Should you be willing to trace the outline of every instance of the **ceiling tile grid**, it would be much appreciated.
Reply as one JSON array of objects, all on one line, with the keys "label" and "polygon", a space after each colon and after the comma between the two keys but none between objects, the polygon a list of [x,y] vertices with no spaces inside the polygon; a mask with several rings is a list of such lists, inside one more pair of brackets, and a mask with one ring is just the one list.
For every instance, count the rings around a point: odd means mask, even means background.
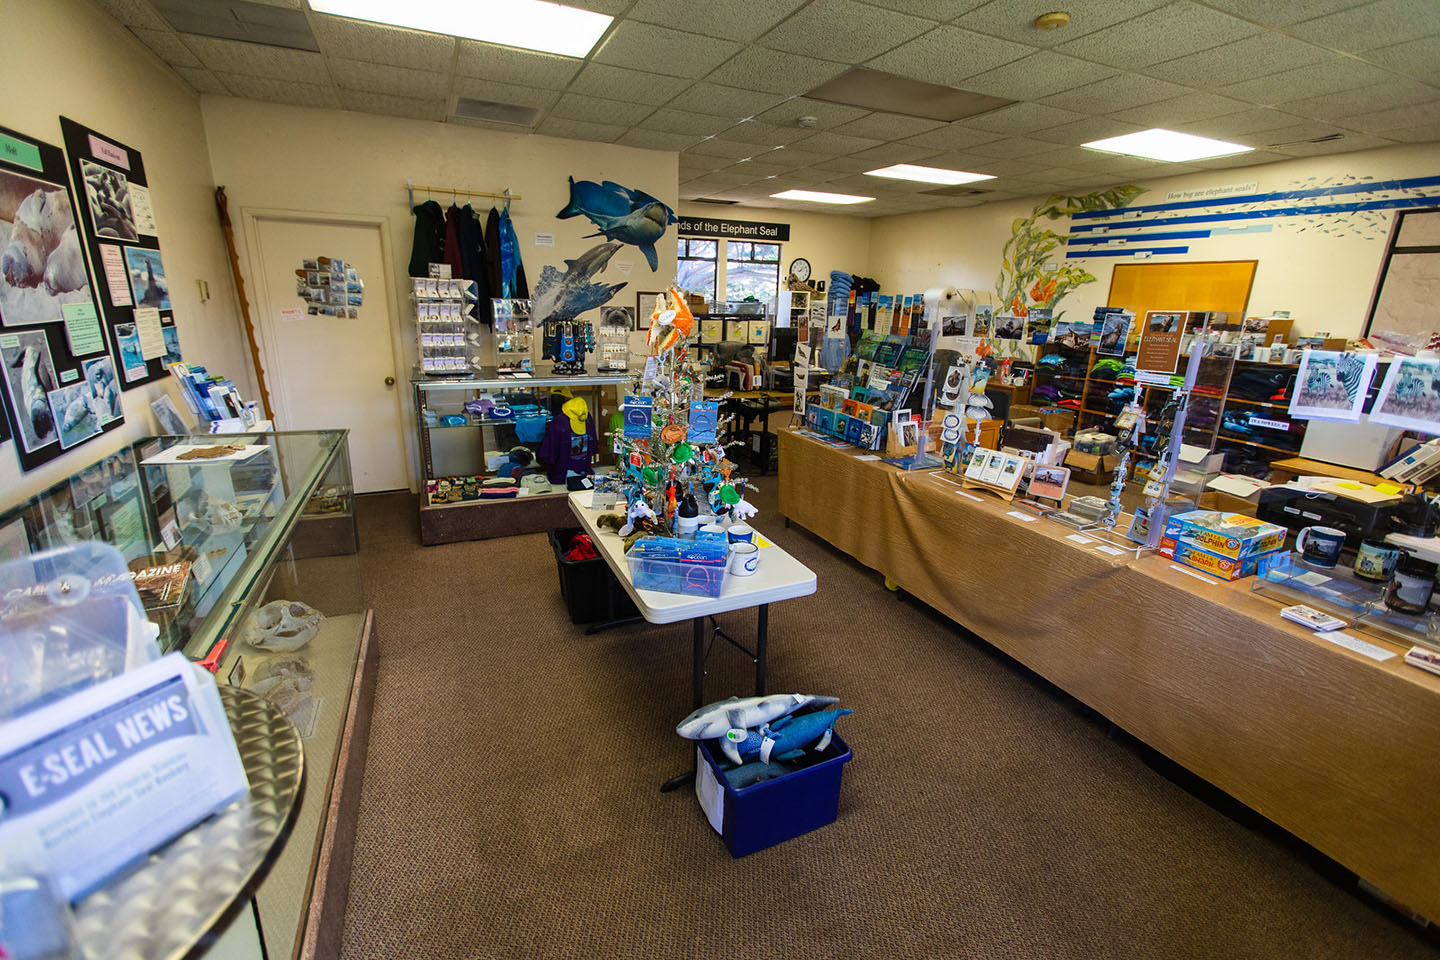
[{"label": "ceiling tile grid", "polygon": [[[944,208],[1198,170],[1214,170],[1440,138],[1440,0],[709,0],[566,0],[617,18],[586,58],[556,56],[315,13],[304,0],[277,0],[304,13],[319,53],[177,32],[148,0],[94,0],[200,93],[441,121],[679,153],[682,198],[723,197],[791,209],[870,216],[911,209]],[[1016,102],[952,123],[819,100],[806,93],[858,66]],[[1092,151],[1081,144],[1153,126],[1236,140],[1254,152],[1174,166]],[[933,185],[864,176],[870,170],[896,163],[918,163],[996,175],[975,197],[927,196]],[[532,107],[539,111],[531,127],[455,117],[457,96]],[[772,200],[770,193],[807,186],[861,192],[875,202],[839,208]],[[1071,13],[1067,28],[1046,32],[1033,26],[1034,17],[1057,9]]]}]

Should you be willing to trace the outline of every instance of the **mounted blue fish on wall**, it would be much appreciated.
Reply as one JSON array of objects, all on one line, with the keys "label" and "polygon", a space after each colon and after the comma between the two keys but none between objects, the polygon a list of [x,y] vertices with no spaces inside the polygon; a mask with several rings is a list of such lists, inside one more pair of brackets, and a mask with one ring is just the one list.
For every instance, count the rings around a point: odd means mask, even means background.
[{"label": "mounted blue fish on wall", "polygon": [[598,233],[589,236],[603,236],[607,239],[636,246],[643,253],[652,272],[658,268],[658,261],[655,245],[670,224],[676,222],[676,215],[669,206],[643,191],[630,189],[613,182],[576,181],[570,177],[570,201],[556,216],[561,220],[583,215],[598,228]]}]

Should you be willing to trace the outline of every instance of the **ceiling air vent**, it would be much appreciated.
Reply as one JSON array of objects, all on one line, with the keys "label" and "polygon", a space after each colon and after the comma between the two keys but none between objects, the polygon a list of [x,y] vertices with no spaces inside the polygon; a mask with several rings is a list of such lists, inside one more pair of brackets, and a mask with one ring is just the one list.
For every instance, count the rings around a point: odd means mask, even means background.
[{"label": "ceiling air vent", "polygon": [[508,124],[527,128],[534,125],[539,113],[539,108],[481,100],[464,97],[457,97],[453,116],[461,118]]},{"label": "ceiling air vent", "polygon": [[991,111],[1010,104],[1011,100],[916,80],[862,67],[855,67],[836,78],[809,91],[805,96],[814,99],[872,110],[949,122]]},{"label": "ceiling air vent", "polygon": [[701,203],[719,205],[736,205],[740,201],[714,198],[694,198],[686,202]]},{"label": "ceiling air vent", "polygon": [[310,51],[319,50],[303,11],[243,0],[152,0],[154,7],[173,28],[183,33]]},{"label": "ceiling air vent", "polygon": [[1317,137],[1277,143],[1267,144],[1266,146],[1273,147],[1284,146],[1305,143],[1326,143],[1338,141],[1344,139],[1345,134],[1338,132]]},{"label": "ceiling air vent", "polygon": [[956,197],[983,195],[993,191],[978,188],[965,184],[960,184],[933,189],[918,192],[922,195]]}]

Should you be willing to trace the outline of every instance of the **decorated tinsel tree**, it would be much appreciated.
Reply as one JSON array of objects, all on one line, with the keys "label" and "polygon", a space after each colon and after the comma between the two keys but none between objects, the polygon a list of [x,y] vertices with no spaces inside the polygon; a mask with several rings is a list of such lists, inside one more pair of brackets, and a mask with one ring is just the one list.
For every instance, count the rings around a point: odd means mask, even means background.
[{"label": "decorated tinsel tree", "polygon": [[719,442],[719,402],[704,400],[704,368],[690,356],[689,343],[696,322],[682,293],[674,287],[656,297],[648,339],[649,352],[643,373],[637,377],[624,403],[624,427],[614,440],[631,525],[648,521],[657,533],[674,535],[677,516],[687,496],[705,500],[716,517],[748,518],[756,512],[743,496],[749,482],[735,474],[736,465],[724,454],[726,445]]}]

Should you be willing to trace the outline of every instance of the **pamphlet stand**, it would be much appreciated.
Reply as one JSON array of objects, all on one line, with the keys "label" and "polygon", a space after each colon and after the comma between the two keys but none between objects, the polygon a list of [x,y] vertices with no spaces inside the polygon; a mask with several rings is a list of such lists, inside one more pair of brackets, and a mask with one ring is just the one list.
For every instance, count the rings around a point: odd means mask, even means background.
[{"label": "pamphlet stand", "polygon": [[1016,494],[1014,489],[1008,488],[1002,485],[989,484],[962,477],[961,482],[962,488],[988,491],[994,493],[1007,502],[1013,501]]}]

